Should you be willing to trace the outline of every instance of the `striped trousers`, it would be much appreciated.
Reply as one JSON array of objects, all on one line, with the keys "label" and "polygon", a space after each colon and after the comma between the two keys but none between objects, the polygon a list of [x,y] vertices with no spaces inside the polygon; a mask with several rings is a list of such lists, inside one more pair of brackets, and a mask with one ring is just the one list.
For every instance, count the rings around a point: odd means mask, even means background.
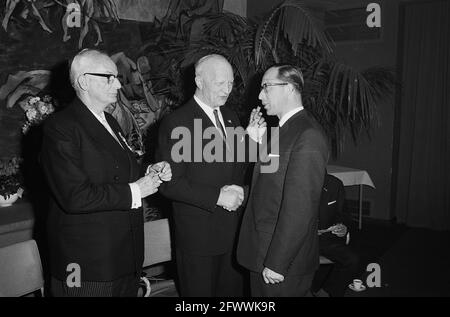
[{"label": "striped trousers", "polygon": [[138,292],[140,278],[133,274],[111,281],[100,282],[90,281],[82,281],[80,287],[68,287],[66,282],[55,278],[51,276],[51,293],[53,297],[136,297]]}]

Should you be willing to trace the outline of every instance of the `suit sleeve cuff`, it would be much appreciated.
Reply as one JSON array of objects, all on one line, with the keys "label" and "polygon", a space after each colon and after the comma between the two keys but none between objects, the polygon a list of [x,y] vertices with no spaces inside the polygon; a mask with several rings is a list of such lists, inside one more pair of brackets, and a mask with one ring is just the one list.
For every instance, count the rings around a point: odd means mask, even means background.
[{"label": "suit sleeve cuff", "polygon": [[141,192],[139,186],[135,183],[131,183],[129,184],[132,195],[132,202],[131,209],[136,209],[141,207],[142,205]]}]

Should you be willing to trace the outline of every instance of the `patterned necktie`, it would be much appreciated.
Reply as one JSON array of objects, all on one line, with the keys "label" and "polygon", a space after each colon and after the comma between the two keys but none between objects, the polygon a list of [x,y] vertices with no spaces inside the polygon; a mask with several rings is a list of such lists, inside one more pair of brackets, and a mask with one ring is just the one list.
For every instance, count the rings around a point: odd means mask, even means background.
[{"label": "patterned necktie", "polygon": [[214,109],[213,112],[215,117],[216,125],[219,129],[220,130],[222,135],[225,140],[226,136],[225,130],[222,124],[219,119],[218,113],[218,109]]}]

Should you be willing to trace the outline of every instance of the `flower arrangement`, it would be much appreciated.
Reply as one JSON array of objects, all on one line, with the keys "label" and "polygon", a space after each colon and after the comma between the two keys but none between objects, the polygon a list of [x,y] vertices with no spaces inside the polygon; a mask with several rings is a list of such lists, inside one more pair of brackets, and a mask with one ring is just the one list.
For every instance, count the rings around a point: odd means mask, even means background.
[{"label": "flower arrangement", "polygon": [[7,199],[12,195],[18,193],[19,198],[21,196],[23,191],[21,185],[19,174],[19,166],[21,161],[18,157],[14,157],[10,159],[0,159],[0,195]]},{"label": "flower arrangement", "polygon": [[25,134],[29,130],[31,126],[36,125],[42,122],[49,115],[54,112],[55,108],[53,104],[53,100],[51,96],[45,95],[44,97],[32,96],[27,97],[22,103],[21,101],[21,106],[25,113],[27,120],[23,126],[21,131]]}]

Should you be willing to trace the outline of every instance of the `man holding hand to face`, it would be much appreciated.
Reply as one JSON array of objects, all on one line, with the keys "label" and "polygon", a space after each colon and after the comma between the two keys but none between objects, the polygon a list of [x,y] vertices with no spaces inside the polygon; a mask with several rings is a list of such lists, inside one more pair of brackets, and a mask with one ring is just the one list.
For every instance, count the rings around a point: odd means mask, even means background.
[{"label": "man holding hand to face", "polygon": [[[237,115],[231,110],[224,106],[233,87],[233,70],[230,64],[223,56],[214,54],[201,58],[195,65],[195,81],[197,88],[194,97],[184,105],[163,119],[160,127],[157,154],[158,158],[170,162],[173,174],[172,181],[162,184],[159,191],[173,202],[173,213],[177,267],[181,296],[243,296],[243,279],[235,260],[234,247],[245,194],[244,185],[244,177],[247,166],[245,162],[237,162],[232,151],[235,143],[226,141],[233,137],[232,130],[240,125]],[[179,139],[174,139],[175,131],[190,131],[189,159],[175,160],[172,154]],[[205,154],[211,139],[204,137],[206,131],[212,131],[214,140],[223,148],[223,154],[219,160],[210,160]],[[258,110],[253,110],[249,127],[264,127],[265,123]],[[227,154],[234,159],[226,160]],[[237,143],[243,140],[238,138]]]},{"label": "man holding hand to face", "polygon": [[251,190],[242,223],[237,251],[238,262],[249,270],[252,296],[259,297],[298,297],[308,295],[314,274],[319,265],[318,216],[319,204],[329,152],[327,138],[322,128],[303,106],[302,97],[304,81],[300,68],[289,64],[273,66],[266,71],[263,77],[259,97],[268,115],[276,115],[279,119],[279,126],[277,138],[273,133],[271,143],[278,143],[278,147],[272,147],[267,156],[278,157],[279,169],[267,173],[262,169],[264,162],[263,157],[256,163],[253,173]]}]

